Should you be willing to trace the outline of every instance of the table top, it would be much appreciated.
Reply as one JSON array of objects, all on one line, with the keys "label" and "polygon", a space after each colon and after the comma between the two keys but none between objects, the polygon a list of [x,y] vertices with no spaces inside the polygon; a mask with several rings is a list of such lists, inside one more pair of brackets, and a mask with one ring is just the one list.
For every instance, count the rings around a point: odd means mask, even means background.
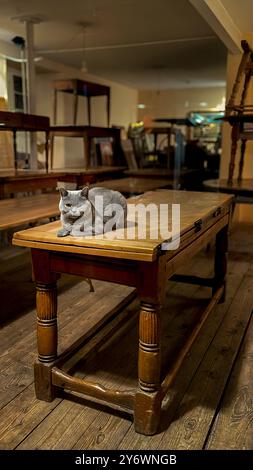
[{"label": "table top", "polygon": [[59,194],[43,194],[41,195],[36,195],[27,197],[8,199],[0,200],[0,230],[6,230],[13,227],[16,227],[23,224],[33,222],[43,218],[53,217],[59,214]]},{"label": "table top", "polygon": [[195,126],[193,122],[188,118],[156,118],[155,117],[154,122],[162,123],[165,122],[172,125],[182,126],[186,126],[193,127]]},{"label": "table top", "polygon": [[0,183],[3,183],[11,180],[12,181],[26,180],[33,179],[44,179],[62,177],[67,173],[64,171],[48,172],[47,174],[45,170],[40,170],[36,171],[32,170],[18,170],[16,173],[15,170],[0,170]]},{"label": "table top", "polygon": [[252,196],[253,194],[253,179],[242,179],[241,181],[235,180],[233,180],[232,184],[228,184],[227,180],[225,179],[214,179],[212,180],[207,180],[203,182],[203,184],[207,189],[217,191],[226,192],[228,193],[237,195],[238,194],[245,194],[251,193]]},{"label": "table top", "polygon": [[[135,177],[141,177],[164,178],[162,179],[168,178],[173,180],[174,176],[176,172],[174,170],[163,168],[140,168],[136,169],[129,169],[124,172],[127,175]],[[196,173],[199,170],[191,169],[185,169],[183,168],[179,170],[179,176],[184,176]]]},{"label": "table top", "polygon": [[6,131],[7,130],[16,130],[39,131],[48,131],[49,129],[50,122],[49,118],[45,116],[35,115],[18,112],[14,112],[0,111],[0,130]]},{"label": "table top", "polygon": [[[80,237],[75,237],[69,236],[60,238],[56,236],[60,226],[60,222],[55,222],[15,233],[13,239],[13,244],[41,249],[71,253],[87,254],[97,256],[103,256],[111,258],[153,261],[159,254],[162,242],[168,238],[167,235],[161,235],[159,230],[158,236],[154,233],[154,228],[149,217],[147,217],[147,226],[145,226],[145,218],[139,217],[135,226],[136,236],[127,237],[127,229],[119,229],[113,232],[103,235]],[[215,224],[218,218],[213,216],[219,207],[220,217],[227,213],[233,198],[228,195],[217,193],[208,193],[192,192],[169,190],[160,190],[153,192],[149,192],[143,195],[133,198],[128,199],[128,206],[134,204],[143,204],[146,206],[151,203],[156,205],[158,211],[160,208],[160,204],[167,204],[166,213],[168,213],[168,217],[161,217],[160,226],[166,232],[171,229],[172,224],[171,215],[171,204],[180,204],[181,209],[180,222],[180,227],[175,233],[188,240],[188,245],[191,241],[190,232],[195,238],[200,235],[196,230],[196,222],[208,220],[208,224]],[[135,216],[131,212],[128,216],[128,221],[134,225]],[[108,238],[109,234],[114,234],[114,239]],[[137,237],[137,229],[143,238]],[[175,251],[170,251],[171,256],[174,256]]]},{"label": "table top", "polygon": [[76,88],[78,95],[85,96],[93,96],[110,95],[110,87],[92,82],[90,82],[78,79],[64,79],[62,80],[58,80],[54,81],[53,85],[55,90],[64,92],[73,93]]},{"label": "table top", "polygon": [[25,170],[19,169],[16,173],[15,169],[0,169],[0,183],[11,180],[36,179],[42,179],[62,177],[66,175],[104,175],[116,172],[123,172],[127,167],[117,167],[101,166],[101,167],[85,169],[81,168],[69,168],[52,170],[46,174],[45,170]]},{"label": "table top", "polygon": [[231,115],[225,116],[217,119],[219,120],[231,123],[231,124],[235,123],[252,122],[253,122],[253,114],[249,113],[244,113],[246,114]]},{"label": "table top", "polygon": [[82,135],[86,135],[90,137],[119,137],[120,133],[120,128],[104,127],[92,126],[86,125],[82,126],[78,125],[78,126],[71,125],[66,126],[50,126],[50,136],[62,136],[77,137],[81,137]]},{"label": "table top", "polygon": [[171,126],[166,126],[168,127],[145,127],[145,132],[155,134],[170,134],[171,132]]},{"label": "table top", "polygon": [[146,178],[124,177],[125,178],[112,179],[96,183],[93,186],[103,187],[129,194],[141,194],[145,192],[161,188],[167,187],[170,182],[166,179],[155,178],[151,179]]},{"label": "table top", "polygon": [[79,168],[67,168],[63,169],[51,170],[53,174],[54,171],[61,171],[65,173],[63,174],[73,174],[71,173],[78,174],[88,174],[88,175],[92,174],[97,175],[104,174],[108,174],[116,172],[125,172],[126,168],[127,167],[119,166],[100,166],[98,167],[92,167],[87,169]]}]

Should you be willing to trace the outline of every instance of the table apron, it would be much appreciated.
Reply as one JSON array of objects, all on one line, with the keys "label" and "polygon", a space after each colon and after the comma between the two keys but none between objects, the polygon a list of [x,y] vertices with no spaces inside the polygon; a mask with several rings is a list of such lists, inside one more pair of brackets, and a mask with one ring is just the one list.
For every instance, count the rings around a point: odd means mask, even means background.
[{"label": "table apron", "polygon": [[64,254],[59,252],[50,252],[50,268],[51,272],[78,275],[94,279],[116,283],[132,286],[136,286],[138,277],[138,262],[127,260],[114,260],[106,258],[100,258],[96,256],[92,256]]}]

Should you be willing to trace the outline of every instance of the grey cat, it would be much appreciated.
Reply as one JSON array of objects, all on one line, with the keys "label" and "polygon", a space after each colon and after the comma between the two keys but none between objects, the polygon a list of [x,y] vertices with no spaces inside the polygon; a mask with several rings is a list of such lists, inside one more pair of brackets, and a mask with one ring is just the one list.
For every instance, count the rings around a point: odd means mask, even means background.
[{"label": "grey cat", "polygon": [[62,228],[58,231],[57,236],[62,237],[70,235],[79,237],[96,234],[101,234],[117,228],[122,228],[126,226],[127,210],[127,205],[126,200],[120,192],[114,191],[106,188],[98,187],[91,189],[87,186],[80,190],[68,190],[61,188],[59,189],[61,196],[59,207],[61,215]]}]

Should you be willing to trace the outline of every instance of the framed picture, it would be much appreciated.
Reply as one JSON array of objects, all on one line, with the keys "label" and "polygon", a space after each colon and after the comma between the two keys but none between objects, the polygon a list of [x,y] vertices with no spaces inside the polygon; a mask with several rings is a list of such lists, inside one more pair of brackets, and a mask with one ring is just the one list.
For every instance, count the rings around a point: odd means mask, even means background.
[{"label": "framed picture", "polygon": [[99,147],[101,158],[101,162],[102,166],[113,166],[114,159],[113,158],[113,152],[112,143],[109,141],[99,142]]}]

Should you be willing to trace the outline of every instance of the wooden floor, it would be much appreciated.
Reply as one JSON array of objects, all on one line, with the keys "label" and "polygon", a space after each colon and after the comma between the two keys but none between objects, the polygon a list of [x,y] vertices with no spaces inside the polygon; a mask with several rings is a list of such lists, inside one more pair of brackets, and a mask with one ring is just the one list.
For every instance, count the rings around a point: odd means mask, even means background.
[{"label": "wooden floor", "polygon": [[[150,437],[136,434],[130,417],[119,412],[109,410],[99,405],[90,404],[78,395],[71,396],[67,394],[51,403],[42,402],[35,398],[33,383],[33,362],[36,355],[34,292],[29,261],[29,251],[13,248],[1,250],[0,285],[2,318],[12,320],[3,325],[0,331],[0,372],[1,376],[0,399],[0,449],[7,449],[222,449],[253,449],[253,322],[252,318],[253,298],[253,226],[241,226],[231,233],[228,279],[227,300],[213,311],[186,360],[171,390],[164,402],[160,434]],[[89,292],[89,286],[84,280],[64,276],[59,284],[59,305],[60,349],[64,348],[111,309],[122,303],[125,297],[131,295],[131,288],[94,281],[95,293]],[[126,307],[131,321],[127,331],[125,327],[86,363],[78,363],[75,374],[97,381],[109,387],[116,383],[118,389],[133,388],[136,382],[137,336],[137,301],[133,301]],[[209,295],[209,288],[190,286],[168,282],[166,306],[163,310],[164,336],[164,361],[170,361],[198,316]],[[201,254],[185,268],[186,272],[211,274],[212,250]]]}]

